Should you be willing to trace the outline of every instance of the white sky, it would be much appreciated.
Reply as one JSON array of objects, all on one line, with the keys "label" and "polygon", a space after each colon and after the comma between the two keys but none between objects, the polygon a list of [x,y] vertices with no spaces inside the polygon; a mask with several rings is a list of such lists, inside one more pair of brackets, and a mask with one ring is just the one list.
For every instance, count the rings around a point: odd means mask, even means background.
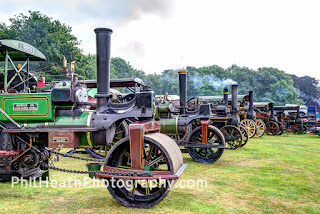
[{"label": "white sky", "polygon": [[0,8],[0,22],[9,23],[8,19],[21,12],[27,14],[27,10],[39,11],[72,27],[74,35],[82,41],[81,47],[85,53],[95,53],[95,36],[93,31],[95,27],[108,27],[114,30],[112,38],[112,57],[119,56],[130,62],[133,67],[143,70],[147,73],[159,73],[166,69],[182,68],[188,65],[197,67],[215,64],[225,68],[235,64],[255,69],[262,67],[274,67],[299,76],[307,75],[320,79],[320,74],[318,65],[320,49],[320,0],[184,0],[63,0],[48,1],[22,0],[13,0],[9,5]]}]

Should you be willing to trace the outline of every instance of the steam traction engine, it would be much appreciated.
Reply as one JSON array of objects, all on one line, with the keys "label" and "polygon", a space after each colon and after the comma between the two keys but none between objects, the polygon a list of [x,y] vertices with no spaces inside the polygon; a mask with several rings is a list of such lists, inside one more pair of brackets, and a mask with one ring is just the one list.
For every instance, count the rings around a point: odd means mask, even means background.
[{"label": "steam traction engine", "polygon": [[175,138],[178,145],[184,147],[195,161],[203,163],[212,163],[218,160],[226,147],[224,138],[221,132],[215,127],[210,124],[210,107],[208,103],[201,104],[198,109],[191,111],[187,110],[187,71],[179,71],[179,89],[180,101],[179,110],[175,112],[175,108],[172,103],[164,99],[158,100],[157,107],[156,120],[161,126],[161,132],[174,138]]},{"label": "steam traction engine", "polygon": [[[232,90],[231,109],[230,111],[228,105],[229,101],[228,94],[228,89],[224,88],[223,102],[219,102],[220,97],[212,100],[212,107],[211,124],[219,128],[224,136],[229,149],[236,149],[243,145],[247,142],[248,138],[247,136],[248,134],[245,129],[239,126],[240,122],[240,119],[238,115],[238,109],[237,105],[238,101],[238,85],[232,85]],[[243,144],[243,140],[246,136],[246,139]]]},{"label": "steam traction engine", "polygon": [[274,111],[274,103],[272,102],[268,103],[262,103],[262,105],[258,103],[255,104],[255,109],[257,117],[257,118],[261,120],[265,123],[266,127],[266,131],[265,131],[267,135],[281,135],[283,132],[283,126],[279,121],[277,117],[275,116]]},{"label": "steam traction engine", "polygon": [[[218,127],[223,134],[224,135],[228,150],[229,149],[236,149],[246,144],[248,140],[248,133],[246,129],[240,125],[240,120],[238,108],[238,99],[239,101],[238,92],[238,85],[232,85],[232,92],[231,103],[228,96],[228,89],[225,87],[223,96],[201,96],[193,98],[188,101],[189,106],[196,109],[199,105],[199,103],[206,101],[210,103],[211,107],[211,115],[210,119],[212,125]],[[229,106],[230,102],[232,106]]]},{"label": "steam traction engine", "polygon": [[245,95],[240,103],[240,108],[239,115],[241,120],[240,125],[241,123],[241,126],[245,127],[248,132],[250,138],[253,137],[261,137],[264,135],[266,128],[265,123],[261,120],[256,117],[256,112],[254,111],[253,100],[253,91],[249,91],[249,95]]},{"label": "steam traction engine", "polygon": [[[133,181],[135,188],[109,186],[108,190],[114,198],[124,206],[146,208],[158,204],[170,191],[168,183],[174,183],[185,167],[179,147],[172,139],[160,133],[160,125],[152,120],[155,111],[154,106],[154,92],[145,87],[142,91],[136,93],[133,99],[126,103],[115,104],[111,102],[110,93],[110,39],[112,30],[105,28],[95,28],[97,47],[97,102],[95,110],[87,110],[86,86],[73,75],[70,80],[57,82],[51,92],[29,93],[27,84],[24,93],[6,93],[9,86],[5,75],[4,82],[5,88],[0,97],[2,101],[0,123],[1,127],[0,160],[0,179],[8,179],[15,175],[27,178],[41,176],[49,166],[47,161],[54,149],[61,146],[76,148],[81,146],[108,145],[112,142],[117,125],[127,118],[132,117],[139,118],[138,122],[129,125],[129,135],[115,144],[108,153],[104,164],[103,171],[95,171],[96,178],[113,179],[124,179]],[[13,50],[26,58],[28,63],[31,58],[31,50],[36,51],[34,47],[24,43],[23,50],[19,46],[11,47],[2,43],[2,47],[5,51],[5,62],[7,66],[9,56],[8,52]],[[150,188],[141,184],[141,179],[146,180],[155,179],[159,182],[156,188]],[[159,177],[166,182],[160,183]],[[20,80],[25,83],[23,76]]]},{"label": "steam traction engine", "polygon": [[[302,113],[300,111],[300,106],[298,105],[296,106],[275,106],[273,111],[277,111],[276,116],[280,122],[279,131],[279,135],[283,133],[286,130],[290,131],[295,134],[304,134],[308,131],[308,127],[304,124],[304,120],[302,117]],[[287,114],[285,113],[288,112]]]}]

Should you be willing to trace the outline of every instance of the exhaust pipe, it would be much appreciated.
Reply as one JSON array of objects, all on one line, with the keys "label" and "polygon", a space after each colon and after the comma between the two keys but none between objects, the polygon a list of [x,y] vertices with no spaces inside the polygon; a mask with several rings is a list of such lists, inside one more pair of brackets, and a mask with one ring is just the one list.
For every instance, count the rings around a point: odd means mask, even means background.
[{"label": "exhaust pipe", "polygon": [[240,122],[240,118],[238,114],[238,105],[237,107],[238,101],[238,85],[232,85],[232,98],[231,105],[232,109],[231,112],[231,116],[232,120],[230,124],[233,125],[238,126]]},{"label": "exhaust pipe", "polygon": [[228,89],[226,88],[225,87],[223,92],[224,94],[224,103],[227,108],[228,106]]},{"label": "exhaust pipe", "polygon": [[249,91],[249,107],[247,115],[248,120],[249,119],[254,119],[255,115],[254,117],[253,104],[253,91]]},{"label": "exhaust pipe", "polygon": [[110,90],[110,45],[112,30],[107,28],[97,28],[93,31],[96,33],[96,41],[97,69],[97,93],[95,96],[97,99],[97,108],[108,109],[110,106],[110,95],[111,97]]},{"label": "exhaust pipe", "polygon": [[268,108],[269,106],[270,114],[270,119],[273,119],[274,117],[274,103],[272,102],[270,102]]},{"label": "exhaust pipe", "polygon": [[237,105],[238,101],[238,85],[232,85],[232,101],[231,105],[232,107],[231,114],[235,114],[234,115],[238,113],[238,109]]},{"label": "exhaust pipe", "polygon": [[187,104],[187,73],[189,73],[185,70],[183,70],[178,72],[179,74],[179,87],[180,105],[180,115],[184,115],[186,114]]}]

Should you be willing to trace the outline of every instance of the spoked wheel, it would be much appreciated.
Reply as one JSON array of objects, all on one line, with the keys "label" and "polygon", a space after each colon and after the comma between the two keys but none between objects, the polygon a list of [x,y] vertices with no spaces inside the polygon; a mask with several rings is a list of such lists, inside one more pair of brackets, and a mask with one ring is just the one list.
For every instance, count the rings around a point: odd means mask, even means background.
[{"label": "spoked wheel", "polygon": [[277,134],[278,135],[282,135],[284,132],[284,125],[282,123],[278,123],[279,129],[279,130]]},{"label": "spoked wheel", "polygon": [[[207,135],[207,140],[208,144],[215,145],[224,148],[200,148],[202,147],[194,148],[187,148],[188,151],[190,155],[196,162],[207,163],[213,163],[219,159],[223,153],[225,145],[225,140],[223,135],[219,129],[211,125],[209,125]],[[197,143],[202,144],[202,136],[201,127],[197,127],[197,128],[193,130],[190,134],[188,140],[187,138],[187,142]]]},{"label": "spoked wheel", "polygon": [[[119,179],[106,179],[106,184],[109,192],[119,203],[127,207],[148,208],[155,206],[163,200],[170,191],[170,185],[174,184],[175,180],[143,180],[131,179],[122,180],[121,185],[115,185],[120,182]],[[175,142],[169,137],[159,133],[154,133],[145,135],[144,139],[143,162],[145,171],[169,171],[174,175],[182,165],[183,163],[182,155],[179,148]],[[112,147],[107,156],[105,163],[105,165],[114,167],[125,168],[131,168],[130,147],[129,138],[127,137],[120,141]],[[111,185],[112,180],[114,180],[114,186]]]},{"label": "spoked wheel", "polygon": [[262,137],[264,135],[266,128],[266,126],[264,122],[260,119],[256,119],[255,122],[257,126],[257,130],[255,135],[253,136],[258,137]]},{"label": "spoked wheel", "polygon": [[308,129],[307,125],[303,124],[302,127],[303,125],[303,134],[306,134],[308,130]]},{"label": "spoked wheel", "polygon": [[270,121],[266,123],[266,134],[269,135],[275,135],[279,132],[279,128],[278,124],[272,121]]},{"label": "spoked wheel", "polygon": [[[113,145],[119,141],[120,140],[124,138],[128,135],[128,125],[125,120],[123,122],[119,124],[116,128],[112,144]],[[91,147],[85,148],[86,152],[92,157],[98,159],[104,159],[106,156],[107,151],[105,147],[106,146],[100,146],[95,148]]]},{"label": "spoked wheel", "polygon": [[236,149],[240,147],[242,143],[242,134],[239,128],[235,126],[231,125],[229,125],[222,127],[220,130],[224,136],[226,144],[228,145],[228,149]]},{"label": "spoked wheel", "polygon": [[292,126],[292,132],[295,134],[303,134],[304,130],[303,126],[300,124],[296,124]]},{"label": "spoked wheel", "polygon": [[249,139],[247,130],[243,127],[241,126],[239,126],[239,128],[242,134],[242,143],[240,147],[243,147],[247,143]]},{"label": "spoked wheel", "polygon": [[247,130],[249,138],[251,138],[255,135],[257,130],[257,126],[253,120],[247,119],[243,119],[245,120],[240,121],[240,125],[242,125]]}]

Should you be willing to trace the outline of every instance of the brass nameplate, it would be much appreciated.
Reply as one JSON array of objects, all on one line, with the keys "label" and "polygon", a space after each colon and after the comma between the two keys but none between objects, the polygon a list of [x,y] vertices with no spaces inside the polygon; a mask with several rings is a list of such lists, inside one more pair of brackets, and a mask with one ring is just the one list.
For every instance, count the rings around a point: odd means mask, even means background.
[{"label": "brass nameplate", "polygon": [[37,111],[38,109],[38,103],[14,103],[13,106],[13,111]]}]

